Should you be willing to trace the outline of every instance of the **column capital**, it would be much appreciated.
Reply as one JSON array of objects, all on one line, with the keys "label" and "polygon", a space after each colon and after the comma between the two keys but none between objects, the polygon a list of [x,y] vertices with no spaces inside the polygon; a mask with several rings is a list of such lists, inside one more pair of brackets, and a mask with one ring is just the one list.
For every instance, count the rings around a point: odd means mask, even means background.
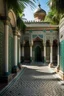
[{"label": "column capital", "polygon": [[3,24],[9,25],[10,23],[10,18],[8,16],[4,16],[0,15],[0,20],[1,20],[5,23]]},{"label": "column capital", "polygon": [[50,48],[51,47],[54,45],[50,44]]},{"label": "column capital", "polygon": [[4,24],[6,25],[10,25],[10,18],[7,16],[5,16],[3,20]]},{"label": "column capital", "polygon": [[11,28],[13,29],[13,34],[17,36],[18,34],[18,28],[16,27]]},{"label": "column capital", "polygon": [[51,42],[50,45],[50,47],[53,46],[53,42]]},{"label": "column capital", "polygon": [[44,41],[43,46],[46,46],[46,42],[45,43]]},{"label": "column capital", "polygon": [[50,44],[50,46],[53,46],[53,41],[51,39]]},{"label": "column capital", "polygon": [[20,40],[21,35],[20,31],[19,33],[18,31],[18,37]]},{"label": "column capital", "polygon": [[10,25],[10,18],[8,17],[5,21],[6,26],[7,25]]},{"label": "column capital", "polygon": [[32,41],[28,44],[31,46],[33,46],[33,41]]}]

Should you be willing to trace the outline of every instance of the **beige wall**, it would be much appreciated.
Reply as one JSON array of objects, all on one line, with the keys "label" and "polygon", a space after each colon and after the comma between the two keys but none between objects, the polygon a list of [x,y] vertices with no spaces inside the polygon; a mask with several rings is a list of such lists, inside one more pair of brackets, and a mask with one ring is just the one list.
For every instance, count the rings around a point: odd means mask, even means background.
[{"label": "beige wall", "polygon": [[4,15],[4,4],[3,0],[0,0],[0,15]]},{"label": "beige wall", "polygon": [[11,25],[14,27],[16,26],[16,17],[13,11],[11,9],[8,14],[8,17],[9,15]]}]

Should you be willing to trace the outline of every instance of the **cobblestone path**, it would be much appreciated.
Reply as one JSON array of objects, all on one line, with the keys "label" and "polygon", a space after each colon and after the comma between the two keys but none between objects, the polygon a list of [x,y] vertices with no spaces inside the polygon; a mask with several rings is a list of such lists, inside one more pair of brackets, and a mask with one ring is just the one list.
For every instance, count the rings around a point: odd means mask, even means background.
[{"label": "cobblestone path", "polygon": [[64,90],[61,86],[61,84],[59,84],[60,80],[59,78],[55,77],[55,73],[50,71],[49,68],[50,67],[44,66],[35,66],[23,65],[24,69],[25,69],[23,74],[19,76],[19,78],[14,84],[13,83],[11,87],[9,87],[3,95],[0,95],[1,96],[64,96]]}]

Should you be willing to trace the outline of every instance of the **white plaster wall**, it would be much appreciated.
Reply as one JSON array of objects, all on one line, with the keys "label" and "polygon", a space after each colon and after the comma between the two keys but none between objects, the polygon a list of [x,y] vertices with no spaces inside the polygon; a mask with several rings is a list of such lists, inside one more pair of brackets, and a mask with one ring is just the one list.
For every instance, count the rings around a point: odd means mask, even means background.
[{"label": "white plaster wall", "polygon": [[64,18],[62,18],[59,25],[59,35],[60,43],[63,39],[64,41]]},{"label": "white plaster wall", "polygon": [[10,17],[10,22],[14,28],[16,25],[16,18],[15,14],[11,9],[8,13],[9,19]]}]

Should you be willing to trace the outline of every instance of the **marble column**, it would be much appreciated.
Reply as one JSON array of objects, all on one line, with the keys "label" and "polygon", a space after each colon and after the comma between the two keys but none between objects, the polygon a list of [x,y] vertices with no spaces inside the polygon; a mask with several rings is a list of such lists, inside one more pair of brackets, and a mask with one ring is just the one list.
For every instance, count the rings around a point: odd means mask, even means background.
[{"label": "marble column", "polygon": [[19,41],[19,63],[21,63],[21,50],[20,43],[20,39]]},{"label": "marble column", "polygon": [[51,42],[50,47],[50,62],[49,66],[52,67],[53,67],[53,44]]},{"label": "marble column", "polygon": [[33,42],[31,41],[29,45],[30,45],[30,62],[32,62],[32,50]]},{"label": "marble column", "polygon": [[22,48],[21,53],[22,51],[21,62],[24,62],[24,47],[25,41],[23,41]]},{"label": "marble column", "polygon": [[17,62],[18,64],[17,59],[17,45],[18,37],[18,33],[17,28],[14,28],[13,32],[14,34],[14,66],[12,71],[14,72],[12,73],[17,73],[18,69],[18,65]]},{"label": "marble column", "polygon": [[46,61],[46,43],[44,43],[44,64]]},{"label": "marble column", "polygon": [[58,43],[58,47],[57,56],[57,72],[59,72],[60,68],[59,56],[59,45]]},{"label": "marble column", "polygon": [[21,70],[21,49],[20,42],[20,38],[21,34],[19,32],[18,37],[19,43],[18,41],[19,45],[19,60],[18,65]]},{"label": "marble column", "polygon": [[54,62],[53,61],[53,48],[51,44],[50,49],[50,63]]},{"label": "marble column", "polygon": [[32,45],[30,45],[30,62],[32,62]]}]

